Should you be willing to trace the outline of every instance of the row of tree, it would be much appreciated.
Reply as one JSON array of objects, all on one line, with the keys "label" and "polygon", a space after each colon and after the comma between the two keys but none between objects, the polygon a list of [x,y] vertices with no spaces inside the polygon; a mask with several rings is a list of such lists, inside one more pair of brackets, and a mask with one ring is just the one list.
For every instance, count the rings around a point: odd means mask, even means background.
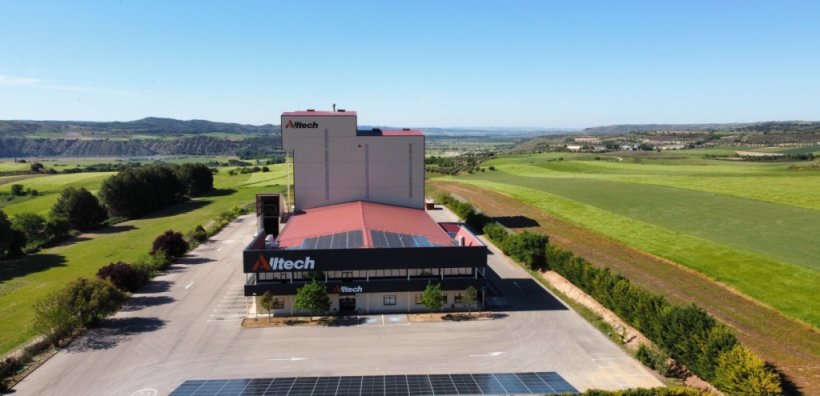
[{"label": "row of tree", "polygon": [[127,169],[105,180],[100,188],[100,195],[112,216],[117,216],[131,218],[140,216],[175,203],[181,202],[190,197],[196,197],[213,190],[213,175],[208,167],[202,164],[184,164],[182,165],[152,165]]},{"label": "row of tree", "polygon": [[636,328],[671,357],[702,378],[712,383],[721,390],[733,394],[777,395],[782,393],[780,377],[748,349],[740,345],[733,333],[713,317],[695,305],[683,306],[671,304],[662,296],[652,293],[633,284],[622,276],[611,273],[608,269],[595,267],[584,259],[550,244],[545,250],[547,267],[561,275]]},{"label": "row of tree", "polygon": [[482,230],[489,221],[489,217],[480,212],[472,205],[466,202],[460,201],[454,198],[449,194],[439,192],[435,194],[435,201],[447,207],[459,217],[465,221],[465,223],[475,230]]},{"label": "row of tree", "polygon": [[[531,270],[549,269],[560,274],[649,338],[668,355],[702,378],[712,383],[722,391],[733,394],[777,395],[782,393],[781,377],[751,351],[740,345],[733,333],[713,317],[695,305],[683,306],[671,304],[662,296],[638,287],[622,276],[611,273],[609,269],[596,267],[570,252],[548,244],[547,235],[525,232],[514,234],[498,224],[490,223],[482,229],[488,237],[507,254]],[[469,203],[459,202],[461,213],[476,213]]]}]

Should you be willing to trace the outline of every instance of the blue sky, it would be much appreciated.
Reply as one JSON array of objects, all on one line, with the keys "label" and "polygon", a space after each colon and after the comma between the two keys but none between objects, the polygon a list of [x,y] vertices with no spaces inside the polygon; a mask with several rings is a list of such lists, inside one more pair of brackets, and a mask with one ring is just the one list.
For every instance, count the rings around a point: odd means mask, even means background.
[{"label": "blue sky", "polygon": [[621,123],[741,122],[771,120],[820,120],[820,1],[600,1],[414,1],[410,2],[360,1],[313,2],[243,1],[17,1],[0,1],[0,119],[129,120],[152,116],[262,124],[278,122],[280,112],[306,108],[329,109],[332,104],[358,111],[360,124],[424,127],[581,127]]}]

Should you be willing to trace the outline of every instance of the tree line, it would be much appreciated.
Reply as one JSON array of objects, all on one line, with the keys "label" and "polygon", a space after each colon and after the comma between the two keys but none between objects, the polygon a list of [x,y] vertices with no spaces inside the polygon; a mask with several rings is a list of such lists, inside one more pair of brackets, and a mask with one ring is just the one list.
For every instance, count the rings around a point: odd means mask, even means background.
[{"label": "tree line", "polygon": [[[10,219],[4,212],[0,211],[0,259],[10,258],[25,252],[31,252],[66,239],[71,236],[73,231],[85,232],[95,229],[107,223],[111,224],[119,220],[138,217],[163,207],[205,194],[213,190],[213,176],[210,168],[201,164],[185,164],[181,165],[151,165],[126,169],[102,182],[99,198],[83,187],[79,188],[69,187],[62,190],[57,201],[46,216],[34,213],[21,213]],[[23,192],[22,186],[12,185],[11,194]]]},{"label": "tree line", "polygon": [[[740,345],[736,337],[729,329],[696,305],[682,306],[670,303],[662,296],[648,291],[633,284],[623,276],[612,273],[608,268],[598,268],[571,252],[549,244],[547,235],[527,232],[512,233],[499,224],[487,222],[483,229],[486,236],[505,253],[534,271],[551,270],[561,275],[642,333],[660,348],[667,355],[722,391],[732,394],[782,395],[782,379],[772,368],[747,348]],[[470,203],[458,202],[459,212],[468,214],[477,212]]]}]

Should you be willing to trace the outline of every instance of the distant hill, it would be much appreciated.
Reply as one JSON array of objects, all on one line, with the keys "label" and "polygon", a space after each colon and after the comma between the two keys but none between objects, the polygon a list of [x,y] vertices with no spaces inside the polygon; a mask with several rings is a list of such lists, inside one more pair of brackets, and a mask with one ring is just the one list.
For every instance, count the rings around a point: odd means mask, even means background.
[{"label": "distant hill", "polygon": [[90,137],[125,137],[133,135],[153,135],[157,136],[190,135],[213,133],[219,133],[243,135],[278,135],[280,131],[279,126],[268,124],[259,126],[230,123],[213,122],[204,120],[190,120],[186,121],[173,119],[149,117],[134,121],[120,122],[53,121],[0,120],[0,136],[5,137],[17,136],[22,137]]},{"label": "distant hill", "polygon": [[629,124],[602,126],[587,128],[579,132],[583,134],[598,135],[613,135],[626,134],[632,132],[669,131],[725,131],[788,132],[792,131],[797,132],[801,132],[809,130],[820,129],[820,122],[802,121],[772,121],[768,122],[742,123],[704,124]]},{"label": "distant hill", "polygon": [[268,156],[279,149],[280,126],[270,124],[258,126],[197,120],[182,121],[173,119],[149,117],[140,120],[125,122],[45,121],[0,121],[0,157],[81,156],[85,157],[108,156],[197,155],[238,155],[242,157]]}]

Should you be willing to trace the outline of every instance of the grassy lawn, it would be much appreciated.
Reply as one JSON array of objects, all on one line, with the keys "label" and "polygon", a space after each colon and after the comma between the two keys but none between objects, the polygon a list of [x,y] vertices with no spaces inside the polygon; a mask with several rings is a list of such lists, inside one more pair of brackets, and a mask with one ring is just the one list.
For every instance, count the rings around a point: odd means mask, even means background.
[{"label": "grassy lawn", "polygon": [[[62,190],[67,187],[84,187],[93,193],[97,192],[103,180],[115,173],[109,172],[61,174],[53,175],[31,175],[27,179],[13,181],[27,188],[36,189],[41,195],[35,197],[29,196],[15,198],[13,201],[0,201],[0,208],[10,216],[21,213],[28,212],[39,213],[45,215],[56,202]],[[10,184],[4,184],[0,189],[10,189]]]},{"label": "grassy lawn", "polygon": [[280,191],[284,188],[275,186],[276,182],[265,183],[266,180],[283,179],[284,166],[272,166],[272,172],[229,176],[224,171],[215,176],[215,187],[230,192],[196,199],[154,214],[149,217],[130,221],[90,234],[85,234],[71,243],[48,249],[10,263],[4,262],[0,270],[0,325],[0,353],[6,353],[35,336],[28,325],[32,320],[31,306],[38,299],[73,279],[83,276],[93,277],[97,269],[109,263],[122,260],[128,262],[149,251],[151,243],[156,236],[170,228],[184,232],[194,228],[198,223],[203,225],[225,210],[252,202],[256,193]]},{"label": "grassy lawn", "polygon": [[[558,156],[551,154],[547,156],[523,156],[500,159],[483,164],[500,170],[442,179],[473,184],[501,192],[582,226],[602,233],[626,244],[695,269],[793,317],[820,327],[820,253],[816,230],[820,220],[817,201],[820,192],[820,178],[814,173],[785,171],[788,164],[752,163],[731,163],[711,160],[714,166],[699,163],[701,159],[684,156],[675,159],[667,156],[651,163],[624,163],[617,161],[576,160],[548,161]],[[750,182],[743,188],[732,182],[737,176]],[[757,190],[757,195],[768,199],[754,199],[748,190]],[[684,187],[671,186],[682,177]],[[733,193],[718,193],[718,189],[726,189]],[[663,184],[656,181],[667,178]]]}]

